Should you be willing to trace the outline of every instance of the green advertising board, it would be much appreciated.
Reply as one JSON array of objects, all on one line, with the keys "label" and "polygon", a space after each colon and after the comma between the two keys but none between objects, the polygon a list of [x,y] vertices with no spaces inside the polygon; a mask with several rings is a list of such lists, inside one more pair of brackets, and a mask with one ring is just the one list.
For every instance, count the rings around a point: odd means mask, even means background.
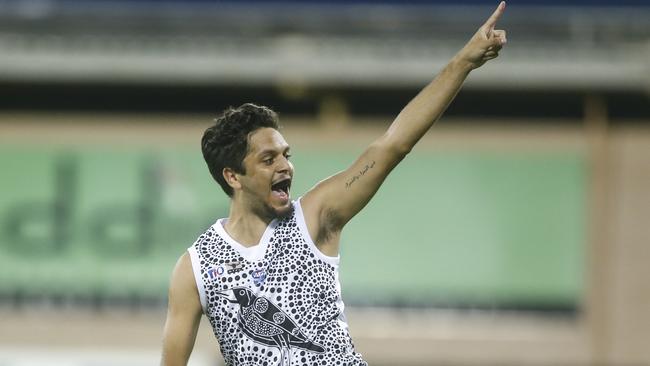
[{"label": "green advertising board", "polygon": [[[582,275],[584,268],[586,171],[584,157],[577,153],[460,153],[423,151],[413,153],[389,177],[372,202],[346,226],[342,241],[341,279],[344,297],[348,303],[422,305],[446,303],[576,305],[583,293]],[[98,296],[103,297],[148,296],[164,298],[174,262],[205,228],[228,213],[228,199],[209,175],[198,149],[179,148],[141,149],[132,147],[38,148],[15,145],[1,147],[0,216],[0,293],[6,297],[16,293],[49,296]],[[341,149],[298,149],[294,151],[295,176],[292,196],[297,197],[318,181],[350,165],[358,152]]]}]

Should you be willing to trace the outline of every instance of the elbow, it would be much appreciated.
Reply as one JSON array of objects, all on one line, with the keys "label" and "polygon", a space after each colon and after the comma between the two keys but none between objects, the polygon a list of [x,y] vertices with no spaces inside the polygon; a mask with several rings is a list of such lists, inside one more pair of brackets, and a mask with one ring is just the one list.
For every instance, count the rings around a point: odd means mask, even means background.
[{"label": "elbow", "polygon": [[388,141],[382,146],[382,150],[386,152],[393,158],[392,160],[400,161],[408,155],[412,151],[413,146],[409,144],[396,142],[392,141]]},{"label": "elbow", "polygon": [[399,142],[393,139],[387,138],[385,135],[384,137],[376,141],[371,146],[370,150],[376,152],[379,156],[383,156],[386,161],[393,162],[389,165],[394,165],[398,163],[403,159],[412,151],[413,145],[407,143]]},{"label": "elbow", "polygon": [[402,159],[411,152],[413,146],[409,144],[394,144],[391,149],[396,156],[401,160]]},{"label": "elbow", "polygon": [[406,157],[410,153],[414,146],[414,144],[407,140],[402,138],[398,138],[395,134],[388,132],[382,138],[377,141],[383,151],[385,151],[399,161]]}]

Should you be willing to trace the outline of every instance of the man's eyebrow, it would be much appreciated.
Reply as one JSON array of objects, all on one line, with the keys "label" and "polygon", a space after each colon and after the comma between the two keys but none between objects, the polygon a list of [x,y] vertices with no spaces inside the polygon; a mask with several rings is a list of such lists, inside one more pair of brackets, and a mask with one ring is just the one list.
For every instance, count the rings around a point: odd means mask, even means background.
[{"label": "man's eyebrow", "polygon": [[[259,153],[256,155],[261,157],[267,155],[276,155],[279,149],[275,149],[271,148],[270,149],[266,149],[259,152]],[[282,151],[282,153],[288,153],[290,150],[290,145],[289,147],[288,145],[281,149]]]}]

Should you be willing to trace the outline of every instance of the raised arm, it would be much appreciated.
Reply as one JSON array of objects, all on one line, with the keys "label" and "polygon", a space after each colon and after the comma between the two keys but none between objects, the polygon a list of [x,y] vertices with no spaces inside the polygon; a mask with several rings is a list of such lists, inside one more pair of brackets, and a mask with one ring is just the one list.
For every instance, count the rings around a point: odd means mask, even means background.
[{"label": "raised arm", "polygon": [[504,30],[495,30],[496,23],[505,9],[505,2],[502,1],[494,12],[467,43],[452,59],[434,79],[411,100],[399,114],[384,134],[371,144],[349,168],[321,182],[308,192],[301,201],[310,233],[316,244],[325,254],[334,255],[338,252],[338,237],[343,226],[368,203],[392,169],[408,154],[417,142],[443,113],[459,91],[468,74],[488,61],[498,56],[498,52],[506,42],[506,35]]},{"label": "raised arm", "polygon": [[433,124],[445,111],[460,89],[464,81],[471,71],[481,66],[489,60],[497,57],[499,51],[505,42],[505,30],[494,30],[497,21],[505,9],[505,2],[501,2],[493,14],[468,42],[454,57],[438,75],[413,99],[403,109],[391,125],[386,133],[381,139],[386,140],[385,144],[398,146],[403,152],[408,153],[415,144],[428,130]]},{"label": "raised arm", "polygon": [[169,300],[167,317],[163,333],[163,340],[161,366],[186,366],[193,349],[202,311],[198,293],[192,270],[188,253],[185,253],[178,261],[172,275],[169,292]]}]

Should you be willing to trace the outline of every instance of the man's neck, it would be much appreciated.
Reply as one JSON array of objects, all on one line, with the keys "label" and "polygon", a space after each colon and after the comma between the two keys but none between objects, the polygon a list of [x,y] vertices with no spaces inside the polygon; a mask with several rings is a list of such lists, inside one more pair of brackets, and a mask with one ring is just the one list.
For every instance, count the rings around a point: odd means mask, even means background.
[{"label": "man's neck", "polygon": [[250,247],[258,245],[267,227],[272,220],[267,218],[263,218],[253,212],[238,205],[233,201],[231,205],[229,216],[224,228],[229,235],[240,244],[246,247]]}]

